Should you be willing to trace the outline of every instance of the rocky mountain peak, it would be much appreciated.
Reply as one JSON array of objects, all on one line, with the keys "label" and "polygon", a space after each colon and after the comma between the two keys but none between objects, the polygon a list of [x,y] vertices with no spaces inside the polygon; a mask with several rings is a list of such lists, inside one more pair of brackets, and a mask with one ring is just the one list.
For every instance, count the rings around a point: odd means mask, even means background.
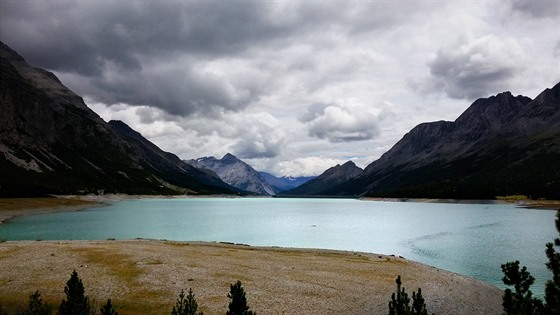
[{"label": "rocky mountain peak", "polygon": [[504,92],[488,98],[482,98],[477,100],[462,114],[455,120],[456,127],[468,129],[469,131],[485,129],[499,130],[509,123],[512,119],[518,115],[531,100],[529,97],[521,96],[514,96],[509,92]]},{"label": "rocky mountain peak", "polygon": [[276,190],[254,169],[249,165],[236,157],[232,153],[228,153],[219,160],[213,157],[207,157],[196,159],[187,160],[186,162],[198,168],[211,170],[219,176],[221,180],[237,188],[258,194],[265,195],[272,195],[276,194]]},{"label": "rocky mountain peak", "polygon": [[7,60],[11,62],[15,61],[18,62],[25,62],[24,58],[21,56],[15,51],[1,41],[0,42],[0,57]]},{"label": "rocky mountain peak", "polygon": [[289,195],[320,195],[343,182],[356,177],[362,174],[363,170],[355,165],[351,160],[342,165],[338,164],[328,169],[317,177],[308,181],[300,186],[282,193],[284,194]]},{"label": "rocky mountain peak", "polygon": [[237,157],[230,153],[226,153],[222,158],[221,161],[224,163],[235,163],[240,161]]}]

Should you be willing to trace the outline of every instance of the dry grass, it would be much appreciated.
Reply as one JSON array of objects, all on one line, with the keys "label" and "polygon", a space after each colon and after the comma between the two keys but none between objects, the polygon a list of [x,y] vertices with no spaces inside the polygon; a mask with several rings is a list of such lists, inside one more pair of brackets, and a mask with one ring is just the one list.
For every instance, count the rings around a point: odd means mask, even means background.
[{"label": "dry grass", "polygon": [[199,304],[205,314],[223,314],[227,308],[229,285],[239,279],[246,290],[250,307],[261,314],[386,314],[388,301],[395,288],[394,279],[400,274],[408,291],[421,287],[430,312],[438,314],[499,314],[501,310],[501,291],[488,285],[454,274],[396,257],[360,253],[314,250],[263,248],[211,243],[189,243],[140,240],[127,241],[47,241],[37,242],[29,241],[0,243],[0,304],[12,309],[17,305],[21,305],[33,291],[39,289],[46,301],[57,305],[64,296],[63,289],[72,271],[76,270],[83,281],[88,295],[100,305],[110,297],[120,314],[169,314],[181,289],[193,289]]}]

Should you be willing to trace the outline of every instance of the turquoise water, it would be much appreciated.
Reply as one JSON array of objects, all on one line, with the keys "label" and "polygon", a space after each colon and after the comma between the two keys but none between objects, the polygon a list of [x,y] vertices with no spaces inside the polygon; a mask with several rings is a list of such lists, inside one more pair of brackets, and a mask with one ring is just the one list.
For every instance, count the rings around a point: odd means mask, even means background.
[{"label": "turquoise water", "polygon": [[466,275],[503,287],[500,264],[520,259],[537,280],[532,292],[541,297],[545,280],[551,278],[551,274],[546,268],[545,244],[558,236],[554,225],[555,211],[517,208],[513,205],[416,203],[364,201],[347,199],[202,198],[181,199],[147,199],[116,202],[107,207],[90,209],[83,211],[21,217],[0,226],[0,240],[81,240],[90,239],[103,240],[108,238],[123,239],[142,238],[193,241],[218,241],[270,246],[336,249],[398,255],[444,269]]}]

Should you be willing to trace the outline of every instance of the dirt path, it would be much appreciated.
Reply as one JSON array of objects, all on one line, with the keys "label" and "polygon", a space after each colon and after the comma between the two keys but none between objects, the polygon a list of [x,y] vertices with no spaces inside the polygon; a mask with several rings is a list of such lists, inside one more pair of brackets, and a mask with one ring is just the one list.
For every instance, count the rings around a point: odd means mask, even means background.
[{"label": "dirt path", "polygon": [[39,289],[45,300],[57,305],[64,296],[63,289],[72,271],[76,270],[83,281],[87,294],[100,305],[110,297],[120,314],[169,314],[181,289],[193,289],[199,305],[206,314],[224,314],[228,304],[229,284],[239,279],[246,290],[249,306],[260,314],[386,314],[391,294],[395,289],[395,277],[400,274],[409,294],[421,286],[430,313],[443,314],[501,314],[501,291],[487,284],[462,276],[400,258],[373,254],[334,251],[252,247],[217,243],[195,243],[141,240],[123,241],[24,241],[0,243],[0,304],[13,309],[15,304],[23,305],[32,291]]}]

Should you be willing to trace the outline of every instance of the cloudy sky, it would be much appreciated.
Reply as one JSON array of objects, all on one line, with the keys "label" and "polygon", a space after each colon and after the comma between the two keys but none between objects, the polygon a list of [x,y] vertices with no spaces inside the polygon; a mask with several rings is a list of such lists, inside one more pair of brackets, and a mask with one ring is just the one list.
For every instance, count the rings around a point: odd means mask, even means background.
[{"label": "cloudy sky", "polygon": [[456,119],[475,99],[506,91],[531,97],[560,81],[560,1],[162,1],[1,1],[0,5],[0,39],[21,54],[30,64],[53,71],[64,84],[83,97],[88,105],[106,120],[121,119],[162,148],[186,159],[208,156],[222,157],[228,151],[257,168],[278,175],[318,175],[327,168],[350,159],[363,168],[385,152],[413,127],[421,122]]}]

